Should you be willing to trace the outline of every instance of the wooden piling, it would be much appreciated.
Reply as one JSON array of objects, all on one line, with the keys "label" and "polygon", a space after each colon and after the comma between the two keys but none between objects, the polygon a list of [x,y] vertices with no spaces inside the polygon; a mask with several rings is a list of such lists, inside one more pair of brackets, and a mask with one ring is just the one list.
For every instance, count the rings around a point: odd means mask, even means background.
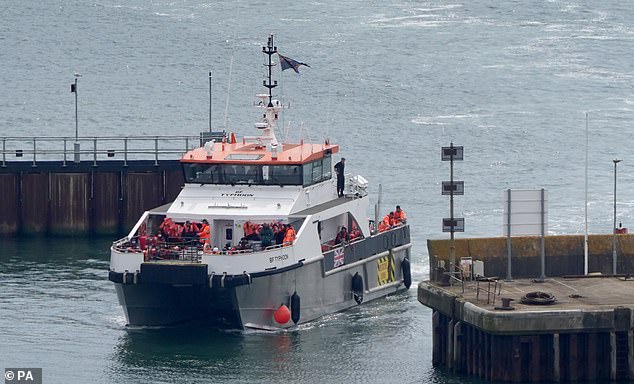
[{"label": "wooden piling", "polygon": [[[460,287],[440,287],[425,281],[419,287],[419,301],[434,308],[433,323],[434,328],[433,347],[434,365],[447,368],[453,372],[484,380],[520,383],[618,381],[632,380],[634,373],[634,324],[631,308],[625,304],[634,305],[634,292],[630,289],[631,281],[625,278],[593,279],[584,278],[560,281],[553,278],[539,283],[538,289],[554,292],[558,300],[550,306],[523,304],[515,304],[515,311],[501,310],[479,298],[466,287],[464,293]],[[515,280],[505,283],[506,295],[529,292],[535,282]]]}]

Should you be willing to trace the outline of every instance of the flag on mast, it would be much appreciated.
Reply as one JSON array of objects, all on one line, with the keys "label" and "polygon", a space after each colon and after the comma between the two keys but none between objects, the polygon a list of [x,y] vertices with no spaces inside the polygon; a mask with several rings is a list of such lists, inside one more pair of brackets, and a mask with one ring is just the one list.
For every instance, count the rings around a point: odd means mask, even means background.
[{"label": "flag on mast", "polygon": [[311,67],[308,64],[301,62],[295,60],[288,57],[282,55],[278,53],[279,58],[282,71],[291,68],[298,74],[300,73],[299,70],[299,66],[303,65],[307,67]]}]

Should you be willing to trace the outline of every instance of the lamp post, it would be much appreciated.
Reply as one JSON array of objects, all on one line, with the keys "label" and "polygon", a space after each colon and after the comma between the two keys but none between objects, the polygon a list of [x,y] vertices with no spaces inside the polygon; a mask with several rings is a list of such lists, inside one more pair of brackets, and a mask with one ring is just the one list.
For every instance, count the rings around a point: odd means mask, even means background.
[{"label": "lamp post", "polygon": [[82,76],[78,73],[74,73],[75,81],[71,85],[71,92],[75,94],[75,131],[74,154],[74,162],[79,164],[80,160],[80,144],[78,140],[78,90],[77,86],[78,82],[78,78]]},{"label": "lamp post", "polygon": [[616,214],[617,178],[617,164],[623,160],[615,159],[613,160],[614,166],[614,201],[613,224],[613,234],[612,239],[613,237],[612,245],[613,265],[613,269],[612,273],[616,276],[617,270],[617,262],[616,239]]}]

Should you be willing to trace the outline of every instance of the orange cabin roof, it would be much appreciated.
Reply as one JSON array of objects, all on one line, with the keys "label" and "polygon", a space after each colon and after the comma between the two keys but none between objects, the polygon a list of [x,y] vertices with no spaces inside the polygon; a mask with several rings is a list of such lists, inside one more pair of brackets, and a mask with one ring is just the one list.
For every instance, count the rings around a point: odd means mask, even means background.
[{"label": "orange cabin roof", "polygon": [[337,153],[339,149],[339,145],[327,144],[309,144],[305,143],[295,144],[284,144],[278,145],[277,158],[273,160],[272,152],[266,150],[266,146],[253,143],[214,143],[212,147],[211,158],[204,147],[198,148],[189,151],[182,157],[180,161],[185,163],[234,164],[267,164],[271,165],[276,164],[282,165],[295,164],[304,164],[324,157],[325,152]]}]

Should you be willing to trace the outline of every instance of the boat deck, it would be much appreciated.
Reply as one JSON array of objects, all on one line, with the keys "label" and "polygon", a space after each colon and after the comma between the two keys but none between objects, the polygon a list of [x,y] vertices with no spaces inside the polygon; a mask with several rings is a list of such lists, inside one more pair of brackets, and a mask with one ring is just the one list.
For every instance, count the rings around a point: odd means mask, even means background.
[{"label": "boat deck", "polygon": [[354,199],[353,197],[346,196],[335,199],[326,202],[303,210],[292,214],[289,216],[296,217],[305,217],[334,207],[345,203],[350,201]]}]

